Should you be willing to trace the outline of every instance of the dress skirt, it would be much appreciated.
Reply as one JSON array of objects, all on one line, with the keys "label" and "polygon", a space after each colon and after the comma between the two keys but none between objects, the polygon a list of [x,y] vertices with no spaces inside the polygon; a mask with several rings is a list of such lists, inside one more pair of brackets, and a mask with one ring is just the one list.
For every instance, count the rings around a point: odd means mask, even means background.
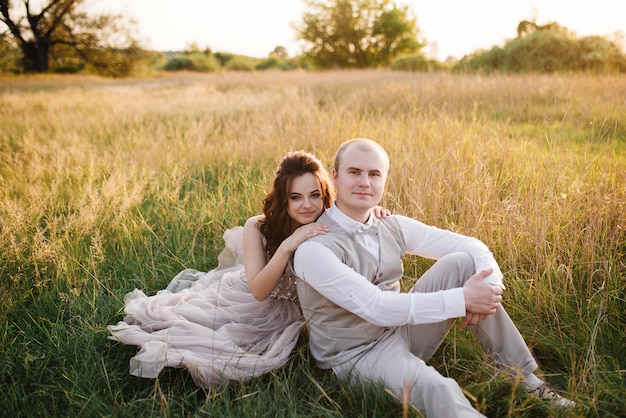
[{"label": "dress skirt", "polygon": [[282,366],[286,363],[296,343],[304,323],[299,306],[294,300],[269,298],[263,301],[256,300],[248,288],[241,257],[242,239],[242,227],[229,229],[224,235],[226,247],[220,255],[218,269],[207,272],[188,269],[179,273],[165,289],[152,296],[147,296],[143,291],[136,289],[125,297],[125,316],[123,321],[107,327],[111,334],[110,338],[126,344],[138,346],[140,350],[130,361],[130,375],[155,379],[164,367],[184,368],[188,370],[197,385],[207,387],[219,385],[225,382],[244,382]]}]

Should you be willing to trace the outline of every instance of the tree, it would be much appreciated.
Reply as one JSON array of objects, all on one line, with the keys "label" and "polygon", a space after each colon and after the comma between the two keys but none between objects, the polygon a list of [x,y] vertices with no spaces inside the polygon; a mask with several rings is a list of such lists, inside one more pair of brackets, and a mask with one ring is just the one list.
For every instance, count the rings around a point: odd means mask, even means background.
[{"label": "tree", "polygon": [[289,54],[287,50],[284,46],[278,46],[270,53],[270,57],[275,56],[281,59],[285,60],[289,59]]},{"label": "tree", "polygon": [[419,53],[424,44],[417,40],[419,32],[416,18],[411,15],[407,6],[398,6],[391,0],[305,0],[306,7],[310,10],[304,14],[302,25],[294,27],[300,40],[304,40],[308,47],[303,53],[315,65],[321,68],[339,67],[344,68],[363,68],[389,65],[394,58],[404,55]]},{"label": "tree", "polygon": [[124,75],[131,71],[134,64],[138,59],[142,51],[131,32],[135,22],[130,22],[119,15],[108,14],[90,15],[80,8],[84,0],[51,0],[34,2],[30,0],[15,2],[8,0],[0,0],[0,22],[4,23],[22,53],[21,65],[24,72],[49,72],[52,59],[58,68],[75,66],[79,68],[90,65],[97,71],[115,75]]}]

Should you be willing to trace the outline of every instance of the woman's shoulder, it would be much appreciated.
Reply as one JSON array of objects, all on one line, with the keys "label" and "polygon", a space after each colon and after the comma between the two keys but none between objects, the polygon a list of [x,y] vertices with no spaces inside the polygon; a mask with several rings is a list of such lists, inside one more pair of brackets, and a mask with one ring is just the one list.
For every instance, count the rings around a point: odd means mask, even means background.
[{"label": "woman's shoulder", "polygon": [[244,228],[254,228],[258,230],[258,227],[259,223],[265,220],[265,215],[261,214],[259,215],[253,216],[248,219],[247,220],[244,225]]},{"label": "woman's shoulder", "polygon": [[245,223],[243,229],[244,239],[249,240],[256,240],[263,239],[263,235],[261,232],[259,227],[261,222],[264,221],[265,217],[264,215],[257,215],[248,219]]}]

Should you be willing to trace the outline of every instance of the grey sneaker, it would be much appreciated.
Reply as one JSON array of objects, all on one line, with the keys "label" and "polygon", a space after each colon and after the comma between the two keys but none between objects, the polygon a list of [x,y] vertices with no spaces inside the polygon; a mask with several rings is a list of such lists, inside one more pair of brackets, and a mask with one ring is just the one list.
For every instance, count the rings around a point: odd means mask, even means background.
[{"label": "grey sneaker", "polygon": [[532,391],[540,398],[544,399],[549,401],[553,407],[566,408],[573,408],[577,405],[575,402],[561,396],[551,387],[546,383],[544,383]]}]

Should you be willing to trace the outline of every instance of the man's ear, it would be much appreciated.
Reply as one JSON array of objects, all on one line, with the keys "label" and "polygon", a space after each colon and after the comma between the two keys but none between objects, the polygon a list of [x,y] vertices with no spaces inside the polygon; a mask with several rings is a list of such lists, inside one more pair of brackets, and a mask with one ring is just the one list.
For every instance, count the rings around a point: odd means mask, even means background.
[{"label": "man's ear", "polygon": [[336,182],[337,176],[337,172],[333,167],[331,174],[334,182]]}]

